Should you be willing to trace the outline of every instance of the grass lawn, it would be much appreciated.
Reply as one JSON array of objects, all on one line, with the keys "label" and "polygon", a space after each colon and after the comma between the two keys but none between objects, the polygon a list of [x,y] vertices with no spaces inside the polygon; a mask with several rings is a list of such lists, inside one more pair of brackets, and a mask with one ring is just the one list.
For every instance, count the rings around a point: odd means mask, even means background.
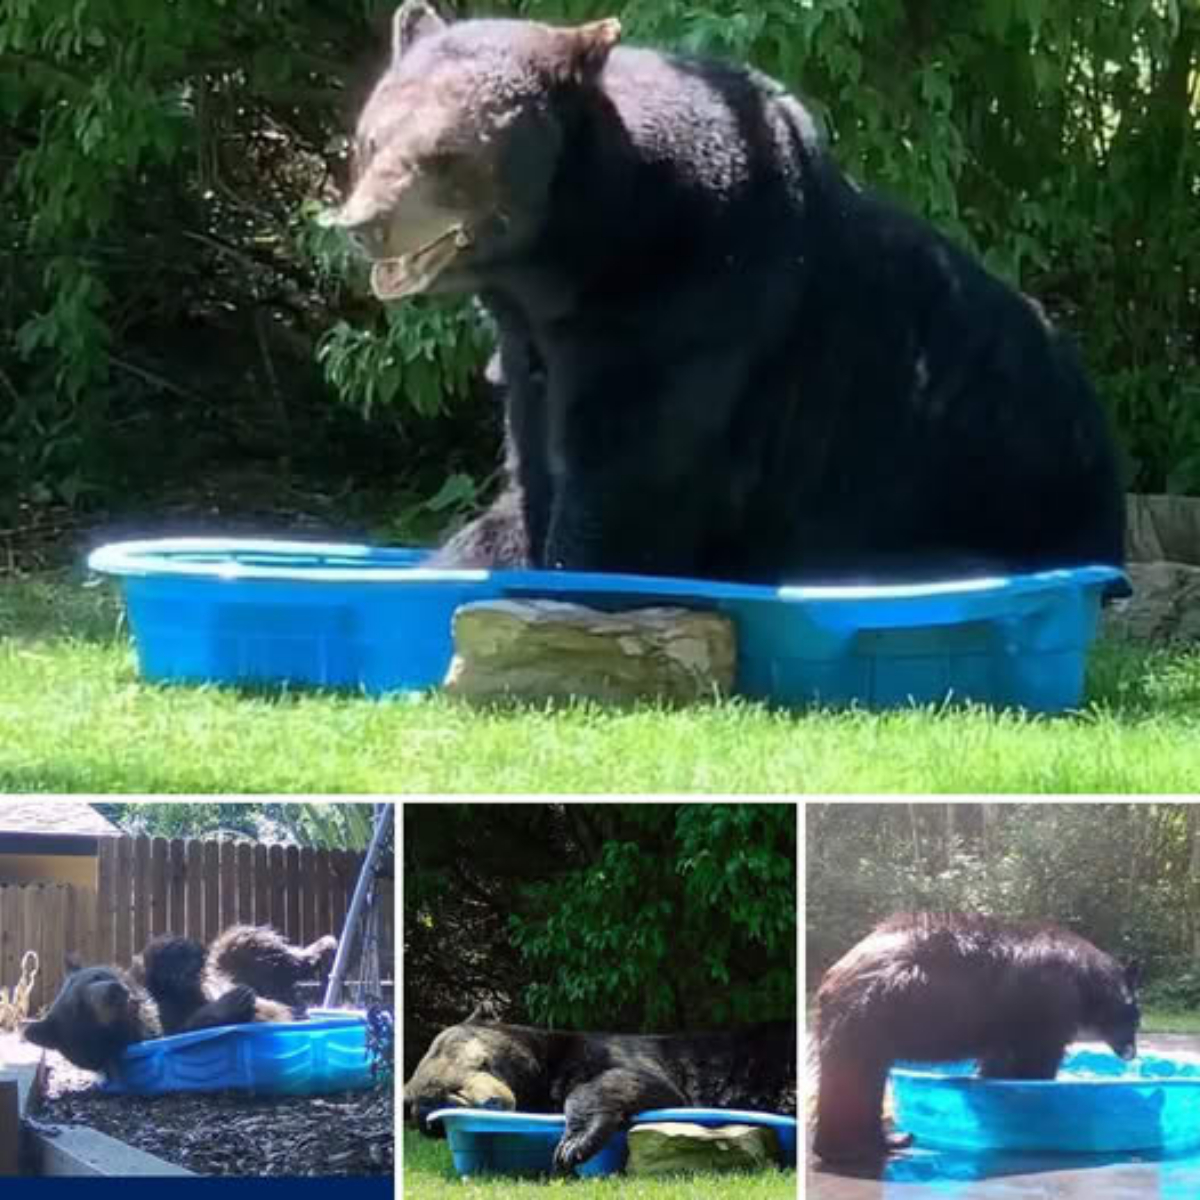
[{"label": "grass lawn", "polygon": [[1200,1012],[1190,1011],[1160,1009],[1149,1007],[1143,1007],[1140,1029],[1141,1034],[1179,1034],[1200,1035]]},{"label": "grass lawn", "polygon": [[548,1195],[563,1195],[575,1200],[594,1198],[629,1200],[793,1200],[797,1193],[796,1171],[781,1171],[636,1179],[625,1177],[584,1180],[562,1178],[522,1181],[504,1177],[461,1179],[454,1173],[447,1143],[424,1138],[411,1129],[403,1130],[403,1194],[406,1200],[473,1200],[477,1197],[495,1197],[509,1200],[541,1200]]},{"label": "grass lawn", "polygon": [[78,572],[0,581],[0,791],[265,793],[314,792],[766,793],[931,792],[965,793],[1194,792],[1200,784],[1200,651],[1102,643],[1093,657],[1086,706],[1079,714],[1053,719],[981,710],[782,714],[735,702],[680,711],[606,711],[588,706],[543,710],[477,712],[441,697],[374,700],[352,695],[147,686],[139,680],[116,593],[108,584],[86,586]]}]

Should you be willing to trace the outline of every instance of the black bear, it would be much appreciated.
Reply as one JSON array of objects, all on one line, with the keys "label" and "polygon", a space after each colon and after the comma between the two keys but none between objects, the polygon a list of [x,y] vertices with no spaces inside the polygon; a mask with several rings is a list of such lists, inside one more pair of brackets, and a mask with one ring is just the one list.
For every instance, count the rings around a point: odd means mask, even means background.
[{"label": "black bear", "polygon": [[165,1035],[216,1026],[261,1021],[289,1021],[303,1016],[295,1000],[297,981],[326,963],[337,942],[329,936],[304,949],[293,947],[270,928],[239,926],[224,931],[207,950],[197,941],[167,934],[150,941],[129,972],[113,966],[84,967],[69,958],[67,977],[45,1016],[25,1027],[24,1036],[33,1043],[57,1051],[78,1067],[104,1071],[129,1044]]},{"label": "black bear", "polygon": [[1088,1035],[1104,1039],[1123,1060],[1134,1057],[1139,1019],[1136,964],[1124,968],[1081,936],[1048,924],[1006,924],[981,915],[898,914],[880,924],[827,971],[817,993],[817,1051],[820,1070],[814,1152],[830,1162],[877,1159],[912,1140],[902,1135],[884,1136],[882,1113],[886,1075],[897,1059],[933,1062],[975,1058],[984,1077],[1053,1080],[1068,1042]]},{"label": "black bear", "polygon": [[774,80],[740,66],[618,46],[620,24],[614,18],[567,29],[511,19],[445,23],[426,4],[411,0],[395,13],[392,59],[357,122],[355,186],[329,222],[349,230],[371,258],[373,289],[384,300],[425,292],[476,292],[495,322],[505,388],[508,487],[490,511],[456,535],[432,561],[451,566],[513,565],[697,576],[766,583],[910,577],[1123,562],[1123,492],[1108,424],[1075,357],[1034,305],[929,226],[855,185],[836,166],[805,107]]},{"label": "black bear", "polygon": [[403,1090],[405,1110],[423,1132],[441,1137],[441,1124],[426,1125],[428,1115],[441,1107],[480,1107],[566,1115],[566,1128],[553,1156],[556,1169],[567,1172],[596,1153],[637,1112],[655,1108],[689,1106],[736,1108],[769,1111],[795,1110],[797,1024],[778,1022],[717,1034],[623,1035],[550,1031],[524,1026],[476,1021],[475,1016],[438,1034]]}]

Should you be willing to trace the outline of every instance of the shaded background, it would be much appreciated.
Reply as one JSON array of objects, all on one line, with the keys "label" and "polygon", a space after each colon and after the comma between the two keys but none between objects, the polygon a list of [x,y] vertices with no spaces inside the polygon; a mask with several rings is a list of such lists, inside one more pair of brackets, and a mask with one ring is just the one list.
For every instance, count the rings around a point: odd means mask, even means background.
[{"label": "shaded background", "polygon": [[463,1021],[479,1003],[493,1019],[558,1028],[618,1032],[667,1032],[726,1028],[762,1020],[796,1018],[796,804],[485,804],[411,804],[404,806],[404,962],[406,1079],[439,1029]]}]

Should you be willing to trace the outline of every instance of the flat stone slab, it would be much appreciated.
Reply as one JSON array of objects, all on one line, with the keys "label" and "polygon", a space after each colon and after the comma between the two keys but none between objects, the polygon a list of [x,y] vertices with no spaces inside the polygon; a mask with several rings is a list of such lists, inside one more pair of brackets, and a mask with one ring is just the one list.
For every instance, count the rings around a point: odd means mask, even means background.
[{"label": "flat stone slab", "polygon": [[511,700],[586,699],[617,704],[649,699],[680,703],[713,698],[732,689],[736,657],[734,624],[721,614],[670,607],[656,607],[614,613],[598,611],[582,605],[548,600],[489,600],[464,605],[455,612],[453,626],[455,653],[444,685],[448,693],[477,701]]},{"label": "flat stone slab", "polygon": [[697,1171],[756,1170],[774,1166],[778,1161],[778,1142],[773,1130],[765,1126],[738,1124],[710,1127],[684,1122],[663,1122],[638,1125],[628,1133],[629,1156],[626,1170],[629,1175],[654,1175]]}]

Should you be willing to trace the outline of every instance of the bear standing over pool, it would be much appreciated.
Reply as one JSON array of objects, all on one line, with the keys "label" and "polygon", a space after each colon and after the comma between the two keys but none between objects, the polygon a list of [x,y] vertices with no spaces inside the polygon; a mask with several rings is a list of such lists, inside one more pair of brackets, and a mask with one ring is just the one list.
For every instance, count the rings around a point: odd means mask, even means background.
[{"label": "bear standing over pool", "polygon": [[410,0],[396,13],[392,59],[359,118],[356,184],[332,222],[350,230],[373,260],[373,290],[384,300],[425,292],[476,292],[496,323],[505,389],[508,487],[490,510],[442,548],[441,564],[510,565],[685,575],[769,583],[942,575],[1123,562],[1123,494],[1107,424],[1076,359],[1035,306],[926,224],[851,183],[834,164],[804,106],[769,77],[739,66],[620,46],[615,18],[568,29],[509,19],[444,23],[426,4]]},{"label": "bear standing over pool", "polygon": [[1134,1058],[1139,1020],[1136,965],[1125,967],[1078,935],[1051,925],[1005,924],[980,915],[901,914],[884,921],[828,970],[817,992],[819,1079],[815,1152],[827,1161],[870,1160],[908,1144],[909,1138],[884,1136],[881,1117],[887,1071],[897,1059],[931,1062],[978,1059],[983,1076],[1010,1079],[1054,1079],[1068,1042],[1089,1035],[1105,1040],[1122,1059]]},{"label": "bear standing over pool", "polygon": [[439,1033],[404,1088],[405,1111],[426,1135],[442,1136],[442,1125],[426,1123],[429,1114],[442,1107],[494,1108],[505,1111],[566,1114],[565,1130],[553,1154],[556,1170],[569,1171],[592,1156],[638,1112],[658,1108],[694,1106],[781,1112],[795,1107],[797,1027],[795,1021],[769,1023],[725,1033],[653,1035],[628,1035],[558,1031],[479,1021],[474,1017]]},{"label": "bear standing over pool", "polygon": [[130,1044],[157,1037],[204,1028],[258,1021],[290,1021],[304,1016],[296,1001],[296,982],[327,964],[336,950],[336,939],[327,935],[306,948],[293,947],[268,927],[235,926],[223,932],[207,949],[195,940],[168,934],[157,937],[146,946],[130,972],[114,966],[84,967],[69,959],[67,977],[45,1016],[25,1028],[24,1035],[31,1043],[59,1052],[76,1066],[103,1071]]}]

